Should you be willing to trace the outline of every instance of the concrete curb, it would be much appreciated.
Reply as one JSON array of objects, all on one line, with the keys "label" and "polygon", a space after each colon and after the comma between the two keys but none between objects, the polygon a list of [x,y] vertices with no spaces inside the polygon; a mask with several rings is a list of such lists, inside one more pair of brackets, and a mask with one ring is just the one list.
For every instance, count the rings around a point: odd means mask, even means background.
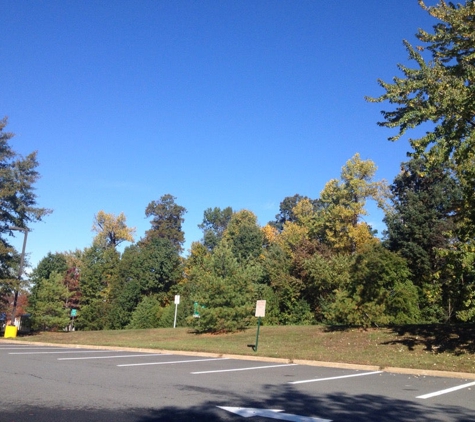
[{"label": "concrete curb", "polygon": [[77,348],[84,348],[102,350],[117,350],[147,353],[154,353],[173,354],[186,356],[217,357],[241,360],[247,360],[280,363],[286,364],[291,363],[301,365],[323,367],[346,369],[368,371],[381,371],[394,374],[402,374],[416,376],[425,376],[464,379],[475,379],[475,373],[452,372],[448,371],[427,370],[408,368],[382,367],[371,365],[366,365],[346,363],[315,361],[295,359],[275,358],[261,356],[225,354],[204,352],[180,351],[160,349],[136,348],[113,346],[80,345],[74,344],[60,344],[54,343],[7,340],[2,339],[0,343],[11,344],[19,344],[36,345],[50,347]]}]

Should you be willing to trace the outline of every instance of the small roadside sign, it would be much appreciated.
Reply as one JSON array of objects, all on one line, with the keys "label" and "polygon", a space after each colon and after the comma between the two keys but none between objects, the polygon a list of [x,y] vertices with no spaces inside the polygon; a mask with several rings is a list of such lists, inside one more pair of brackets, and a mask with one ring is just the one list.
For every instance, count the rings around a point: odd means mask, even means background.
[{"label": "small roadside sign", "polygon": [[255,316],[258,317],[257,327],[256,340],[255,344],[251,344],[247,346],[252,348],[255,352],[257,352],[259,337],[259,333],[261,322],[261,318],[265,316],[266,300],[258,300],[256,303],[256,307]]},{"label": "small roadside sign", "polygon": [[177,308],[180,302],[180,295],[175,295],[175,299],[174,302],[175,306],[175,310],[174,321],[173,328],[176,328],[177,312]]},{"label": "small roadside sign", "polygon": [[193,313],[193,317],[198,318],[200,317],[199,311],[199,307],[200,307],[198,302],[194,302],[193,309],[194,309]]},{"label": "small roadside sign", "polygon": [[75,309],[71,309],[71,317],[76,317],[77,315],[77,310]]},{"label": "small roadside sign", "polygon": [[258,300],[256,303],[256,309],[255,316],[258,317],[265,317],[266,300]]}]

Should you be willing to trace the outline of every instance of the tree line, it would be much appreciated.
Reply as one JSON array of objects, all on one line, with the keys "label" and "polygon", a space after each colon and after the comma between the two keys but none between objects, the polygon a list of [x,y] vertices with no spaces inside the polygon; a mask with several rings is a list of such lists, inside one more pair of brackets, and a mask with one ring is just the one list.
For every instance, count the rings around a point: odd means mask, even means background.
[{"label": "tree line", "polygon": [[[165,194],[144,208],[152,226],[138,242],[134,238],[135,230],[127,225],[125,216],[98,211],[92,224],[96,235],[91,246],[80,251],[48,253],[31,273],[27,307],[38,329],[62,329],[71,325],[73,309],[75,328],[85,330],[168,327],[173,325],[175,295],[181,295],[177,325],[189,326],[198,332],[223,332],[244,329],[252,323],[255,300],[267,300],[265,324],[312,324],[316,323],[373,326],[420,323],[471,322],[475,321],[475,168],[474,164],[475,92],[474,88],[475,42],[475,3],[455,4],[442,2],[429,8],[420,0],[421,7],[438,20],[433,33],[420,30],[417,36],[423,45],[415,46],[404,43],[416,67],[398,66],[403,75],[390,82],[378,81],[385,94],[367,100],[371,102],[388,102],[394,108],[383,112],[382,126],[400,130],[391,140],[396,140],[412,128],[422,125],[431,128],[422,137],[410,140],[412,150],[391,184],[375,179],[376,164],[355,154],[343,165],[339,177],[329,180],[317,199],[298,194],[283,199],[274,220],[260,227],[252,210],[208,208],[203,215],[201,240],[193,243],[187,256],[183,256],[184,233],[182,227],[186,211],[171,194]],[[12,276],[19,257],[7,242],[12,226],[27,227],[28,223],[41,219],[49,210],[37,208],[32,188],[37,176],[35,156],[20,160],[7,144],[11,134],[2,133],[6,120],[0,128],[0,166],[2,213],[1,241],[1,298],[7,298],[16,288]],[[380,237],[365,220],[368,200],[376,203],[384,213],[385,230]],[[8,184],[23,171],[30,175],[29,183]],[[26,207],[13,208],[20,198],[25,198]],[[130,243],[121,254],[116,247],[126,241]]]},{"label": "tree line", "polygon": [[[459,240],[456,234],[464,228],[455,209],[464,196],[454,173],[448,166],[432,167],[428,174],[426,159],[414,158],[401,165],[401,170],[391,185],[375,179],[376,165],[356,154],[342,167],[340,177],[327,182],[319,197],[314,199],[297,194],[283,199],[276,219],[261,227],[253,211],[212,208],[203,211],[202,240],[192,243],[188,256],[183,257],[184,234],[182,228],[186,209],[177,204],[174,196],[167,194],[145,207],[152,227],[134,244],[134,229],[127,226],[125,216],[98,212],[93,225],[96,235],[91,246],[81,251],[47,254],[32,272],[29,305],[35,326],[42,329],[68,327],[72,309],[76,309],[75,328],[85,330],[167,327],[173,326],[175,294],[181,296],[177,325],[193,327],[197,332],[241,330],[253,323],[253,309],[257,299],[267,300],[266,324],[312,324],[317,323],[368,326],[438,322],[473,321],[475,308],[470,300],[475,292],[475,273],[471,262],[457,262],[453,253]],[[364,219],[368,200],[374,201],[384,210],[387,229],[382,240]],[[124,240],[132,243],[121,253],[116,248]]]}]

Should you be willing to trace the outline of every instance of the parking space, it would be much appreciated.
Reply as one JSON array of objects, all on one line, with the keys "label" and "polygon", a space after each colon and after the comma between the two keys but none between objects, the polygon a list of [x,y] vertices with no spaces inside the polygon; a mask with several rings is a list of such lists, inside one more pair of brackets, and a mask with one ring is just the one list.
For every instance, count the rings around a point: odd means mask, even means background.
[{"label": "parking space", "polygon": [[[0,343],[0,377],[14,388],[20,388],[35,400],[46,405],[64,405],[64,400],[73,401],[75,406],[86,404],[95,408],[102,408],[106,402],[114,408],[132,406],[146,408],[169,405],[195,407],[204,401],[212,404],[212,413],[227,412],[220,420],[237,420],[246,414],[227,410],[236,408],[255,409],[258,403],[266,409],[280,407],[282,411],[294,408],[294,412],[307,413],[298,417],[315,417],[327,420],[345,420],[348,405],[367,408],[366,412],[384,412],[376,403],[385,403],[385,406],[408,404],[417,410],[419,418],[426,411],[431,420],[475,420],[475,380],[465,379],[393,374],[382,371],[369,371],[333,368],[220,357],[184,355],[169,353],[148,353],[117,349],[113,350],[24,345]],[[257,413],[254,417],[263,420],[272,419],[272,413]],[[45,388],[56,392],[50,397],[42,395]],[[298,401],[305,403],[311,400],[315,404],[306,406],[295,406]],[[398,420],[406,420],[407,415],[401,413]],[[303,421],[306,419],[279,419]],[[390,412],[393,418],[399,413]]]}]

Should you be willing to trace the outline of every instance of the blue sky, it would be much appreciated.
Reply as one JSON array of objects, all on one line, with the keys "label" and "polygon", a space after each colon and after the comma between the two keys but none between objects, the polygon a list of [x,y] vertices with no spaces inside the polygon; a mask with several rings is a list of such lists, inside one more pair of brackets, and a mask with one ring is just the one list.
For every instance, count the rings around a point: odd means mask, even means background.
[{"label": "blue sky", "polygon": [[[203,235],[198,228],[206,208],[231,206],[234,210],[249,209],[255,213],[262,226],[274,218],[284,197],[299,193],[316,199],[327,181],[339,177],[342,165],[357,152],[378,165],[377,178],[392,181],[409,149],[407,139],[393,144],[386,139],[395,132],[377,126],[383,105],[366,103],[363,96],[382,94],[376,79],[388,80],[399,74],[396,63],[408,63],[402,39],[413,41],[419,27],[430,30],[436,22],[412,0],[186,1],[139,1],[3,0],[1,5],[0,46],[0,116],[9,116],[8,131],[14,132],[13,148],[24,155],[37,149],[42,179],[36,184],[39,205],[55,211],[42,222],[32,225],[27,246],[30,262],[34,265],[48,253],[82,249],[91,244],[94,234],[91,230],[94,215],[100,210],[114,214],[125,213],[128,225],[136,227],[137,241],[151,225],[144,215],[147,204],[169,192],[188,210],[185,220],[186,249]],[[373,210],[366,220],[381,232],[381,215]]]}]

